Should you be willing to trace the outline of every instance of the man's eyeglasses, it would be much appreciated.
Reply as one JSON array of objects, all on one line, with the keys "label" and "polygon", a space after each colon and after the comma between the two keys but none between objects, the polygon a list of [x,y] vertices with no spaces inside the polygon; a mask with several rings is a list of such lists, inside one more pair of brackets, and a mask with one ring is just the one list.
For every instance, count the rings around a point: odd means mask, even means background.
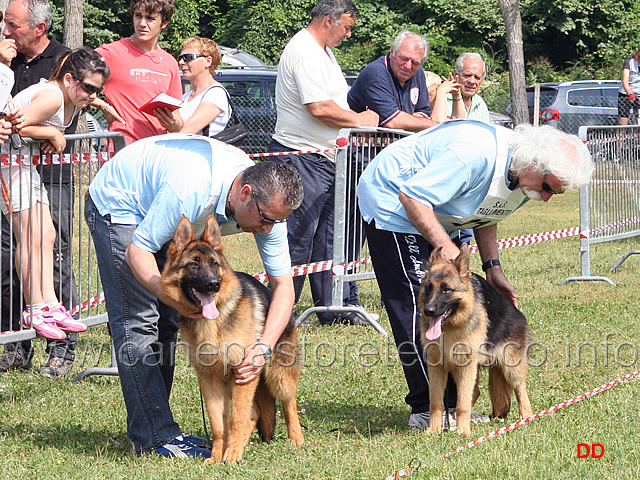
[{"label": "man's eyeglasses", "polygon": [[196,59],[201,57],[205,57],[206,56],[200,53],[183,53],[178,56],[178,60],[180,61],[181,60],[185,62],[186,63],[188,63]]},{"label": "man's eyeglasses", "polygon": [[94,94],[99,94],[103,91],[103,87],[101,85],[100,87],[84,81],[74,77],[75,80],[78,81],[81,86],[85,91],[86,92],[91,95]]},{"label": "man's eyeglasses", "polygon": [[254,200],[256,207],[260,217],[260,222],[264,224],[278,224],[286,222],[286,218],[283,220],[275,220],[267,218],[264,216],[260,208],[254,191],[252,189],[252,196]]},{"label": "man's eyeglasses", "polygon": [[553,190],[546,180],[546,175],[544,175],[543,178],[542,189],[543,191],[548,193],[557,195],[562,194],[565,192],[563,191],[557,191]]}]

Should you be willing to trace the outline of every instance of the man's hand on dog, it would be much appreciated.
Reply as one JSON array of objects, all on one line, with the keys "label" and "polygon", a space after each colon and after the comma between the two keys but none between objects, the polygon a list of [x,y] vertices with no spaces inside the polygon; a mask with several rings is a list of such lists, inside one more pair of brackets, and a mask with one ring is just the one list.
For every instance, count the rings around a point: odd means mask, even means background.
[{"label": "man's hand on dog", "polygon": [[516,308],[518,308],[516,290],[509,282],[500,266],[496,266],[487,270],[486,275],[487,281],[497,290],[511,300]]},{"label": "man's hand on dog", "polygon": [[241,365],[233,369],[235,377],[236,384],[243,385],[241,384],[246,384],[257,378],[260,374],[266,362],[263,350],[259,347],[253,346],[247,350],[247,353]]}]

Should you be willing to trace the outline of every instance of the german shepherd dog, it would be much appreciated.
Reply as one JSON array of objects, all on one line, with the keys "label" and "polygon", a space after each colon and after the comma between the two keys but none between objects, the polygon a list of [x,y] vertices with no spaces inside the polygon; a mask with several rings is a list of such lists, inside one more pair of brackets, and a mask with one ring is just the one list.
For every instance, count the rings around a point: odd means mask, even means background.
[{"label": "german shepherd dog", "polygon": [[180,316],[179,325],[182,340],[188,345],[190,362],[195,369],[210,421],[213,438],[211,457],[207,462],[241,462],[246,444],[256,426],[262,439],[268,442],[272,440],[275,428],[275,398],[281,401],[288,430],[288,437],[295,445],[301,445],[304,439],[297,411],[296,394],[300,370],[295,323],[292,319],[273,349],[273,355],[263,369],[260,378],[242,386],[235,384],[232,368],[241,364],[248,348],[260,339],[270,301],[270,290],[250,275],[232,271],[224,256],[219,226],[214,217],[209,217],[203,234],[195,240],[193,226],[184,216],[176,229],[162,276],[163,288],[173,300],[188,309],[201,308],[203,318],[195,319]]},{"label": "german shepherd dog", "polygon": [[489,368],[489,391],[493,409],[492,418],[498,417],[505,418],[509,412],[513,390],[518,401],[520,418],[530,417],[532,413],[526,387],[527,357],[530,335],[526,319],[508,298],[498,292],[483,278],[471,272],[468,246],[463,244],[459,256],[451,263],[441,257],[441,248],[436,249],[430,256],[426,273],[421,284],[419,299],[421,336],[426,354],[430,389],[430,432],[442,432],[443,400],[448,373],[452,373],[457,386],[456,422],[458,434],[470,434],[470,413],[480,393],[478,385],[478,367],[483,366]]}]

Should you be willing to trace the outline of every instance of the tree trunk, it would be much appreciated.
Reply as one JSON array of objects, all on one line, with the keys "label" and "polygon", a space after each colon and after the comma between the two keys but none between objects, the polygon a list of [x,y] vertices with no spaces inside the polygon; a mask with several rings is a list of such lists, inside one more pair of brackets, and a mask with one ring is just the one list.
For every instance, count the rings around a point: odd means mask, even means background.
[{"label": "tree trunk", "polygon": [[527,102],[523,47],[521,17],[518,2],[518,0],[498,0],[505,24],[509,63],[510,88],[512,108],[512,115],[515,125],[525,123],[529,123],[529,115]]},{"label": "tree trunk", "polygon": [[[82,47],[84,43],[83,38],[83,0],[64,0],[63,40],[63,44],[72,49]],[[85,114],[79,118],[78,124],[76,129],[76,133],[87,133],[88,129]],[[82,140],[80,145],[81,151],[88,151],[90,144],[88,140]]]},{"label": "tree trunk", "polygon": [[64,0],[63,44],[73,49],[83,46],[83,0]]}]

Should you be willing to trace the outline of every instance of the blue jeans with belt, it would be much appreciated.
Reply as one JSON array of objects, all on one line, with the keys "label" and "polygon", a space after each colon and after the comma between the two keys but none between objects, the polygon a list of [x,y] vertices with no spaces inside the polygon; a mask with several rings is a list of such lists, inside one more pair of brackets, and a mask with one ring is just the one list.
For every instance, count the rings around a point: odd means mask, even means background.
[{"label": "blue jeans with belt", "polygon": [[[159,301],[155,296],[136,280],[124,257],[126,251],[131,241],[137,225],[113,224],[109,215],[101,216],[89,196],[85,204],[85,218],[95,246],[100,274],[106,301],[106,308],[109,319],[109,328],[115,352],[122,391],[127,410],[127,436],[135,445],[136,452],[141,453],[169,442],[181,434],[181,429],[174,420],[169,404],[169,397],[172,385],[177,334],[177,312]],[[161,272],[166,258],[166,247],[156,253],[156,260]]]}]

